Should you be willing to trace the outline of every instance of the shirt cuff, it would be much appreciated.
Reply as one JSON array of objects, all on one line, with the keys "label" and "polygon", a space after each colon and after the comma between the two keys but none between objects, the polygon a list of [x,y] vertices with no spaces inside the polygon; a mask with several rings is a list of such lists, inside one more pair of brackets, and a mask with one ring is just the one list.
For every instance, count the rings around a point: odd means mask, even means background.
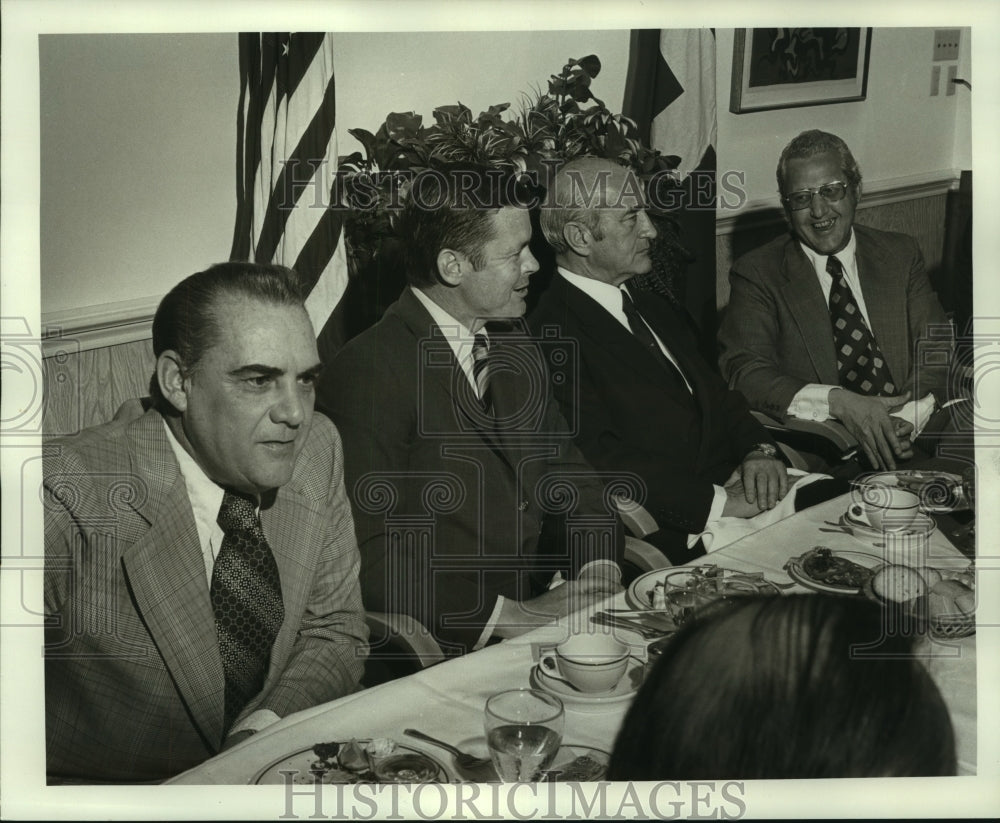
[{"label": "shirt cuff", "polygon": [[894,417],[899,417],[911,423],[914,429],[911,437],[915,438],[920,434],[935,410],[936,402],[934,395],[930,393],[919,400],[906,402],[899,410],[892,413]]},{"label": "shirt cuff", "polygon": [[788,415],[794,418],[818,421],[823,421],[831,419],[829,408],[829,392],[837,386],[820,384],[807,384],[795,394],[787,410]]},{"label": "shirt cuff", "polygon": [[244,731],[258,732],[281,719],[276,713],[268,709],[258,709],[245,718],[230,729],[227,736]]},{"label": "shirt cuff", "polygon": [[495,605],[490,617],[477,641],[474,645],[472,650],[477,651],[483,648],[490,639],[499,619],[505,600],[502,595],[498,595],[496,601]]}]

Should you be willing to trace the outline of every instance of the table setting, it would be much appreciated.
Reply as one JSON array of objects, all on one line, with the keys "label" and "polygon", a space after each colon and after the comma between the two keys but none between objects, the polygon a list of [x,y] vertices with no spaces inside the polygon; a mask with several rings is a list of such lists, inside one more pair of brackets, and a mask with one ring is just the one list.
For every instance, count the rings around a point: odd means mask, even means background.
[{"label": "table setting", "polygon": [[[636,577],[623,593],[525,634],[285,718],[238,745],[169,781],[178,784],[229,784],[301,782],[480,782],[602,779],[618,729],[645,676],[679,625],[711,600],[753,594],[822,591],[873,599],[885,605],[887,613],[911,617],[908,630],[919,632],[926,666],[947,704],[955,730],[960,774],[976,773],[975,567],[930,520],[928,510],[945,506],[939,477],[904,476],[857,483],[850,493],[807,509],[684,566],[658,569]],[[962,478],[946,487],[956,505],[963,505]]]}]

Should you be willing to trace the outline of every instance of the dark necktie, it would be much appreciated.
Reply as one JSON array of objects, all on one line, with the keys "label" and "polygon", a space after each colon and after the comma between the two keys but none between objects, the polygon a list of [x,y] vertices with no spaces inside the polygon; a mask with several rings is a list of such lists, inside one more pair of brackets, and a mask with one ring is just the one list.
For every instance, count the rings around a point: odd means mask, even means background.
[{"label": "dark necktie", "polygon": [[225,679],[225,726],[227,730],[248,701],[260,692],[266,678],[272,646],[284,617],[278,568],[261,527],[253,499],[242,494],[226,491],[217,521],[225,535],[213,568],[211,587],[211,597]]},{"label": "dark necktie", "polygon": [[826,270],[833,280],[830,293],[829,306],[832,321],[840,384],[844,388],[865,395],[893,395],[896,390],[890,372],[878,345],[866,324],[849,285],[846,280],[841,263],[835,256],[830,256],[827,261]]},{"label": "dark necktie", "polygon": [[645,322],[626,289],[620,289],[622,297],[622,308],[633,334],[637,341],[643,345],[660,365],[664,368],[665,372],[683,388],[685,394],[690,395],[690,390],[678,366],[669,358],[663,352],[650,329]]},{"label": "dark necktie", "polygon": [[490,375],[488,366],[489,344],[487,336],[481,333],[475,333],[472,353],[473,361],[473,374],[480,400],[484,410],[490,413],[492,406],[492,399],[490,395]]}]

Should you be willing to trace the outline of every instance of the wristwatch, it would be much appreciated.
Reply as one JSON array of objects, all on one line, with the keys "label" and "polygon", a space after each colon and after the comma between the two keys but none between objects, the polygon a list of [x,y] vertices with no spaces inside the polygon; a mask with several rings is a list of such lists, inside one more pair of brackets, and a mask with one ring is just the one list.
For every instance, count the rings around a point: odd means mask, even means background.
[{"label": "wristwatch", "polygon": [[778,459],[778,450],[772,443],[762,442],[761,443],[755,444],[749,449],[746,456],[747,456],[755,452],[763,453],[766,457],[773,459]]}]

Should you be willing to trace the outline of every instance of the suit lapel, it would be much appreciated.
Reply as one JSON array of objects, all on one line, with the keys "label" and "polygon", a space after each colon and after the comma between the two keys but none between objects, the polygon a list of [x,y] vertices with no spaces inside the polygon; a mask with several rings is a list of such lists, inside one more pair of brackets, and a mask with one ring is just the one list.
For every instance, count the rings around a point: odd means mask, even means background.
[{"label": "suit lapel", "polygon": [[[452,422],[455,433],[477,433],[484,443],[514,469],[515,464],[505,449],[501,439],[480,410],[479,401],[447,340],[431,316],[407,287],[396,304],[398,314],[414,337],[418,361],[413,365],[420,370],[423,395],[420,400],[424,405],[419,411],[424,414],[432,413],[428,403],[436,396],[444,402],[439,414],[433,422],[435,429],[446,419]],[[494,403],[499,402],[501,409],[511,409],[516,400],[510,396],[506,379],[502,377],[497,381],[491,375],[491,389],[494,393]],[[433,357],[437,368],[427,368],[427,357]]]},{"label": "suit lapel", "polygon": [[[834,347],[832,326],[829,320],[829,308],[823,296],[823,292],[813,267],[796,241],[791,240],[786,244],[783,270],[785,281],[781,290],[788,308],[788,313],[796,325],[803,340],[804,350],[808,353],[818,378],[817,382],[829,385],[839,385],[836,353]],[[818,323],[816,318],[824,318]]]},{"label": "suit lapel", "polygon": [[150,411],[128,428],[128,434],[134,467],[145,480],[149,492],[144,499],[135,501],[135,509],[149,524],[149,530],[123,554],[122,563],[136,606],[197,725],[207,740],[217,747],[223,738],[224,680],[203,555],[185,484],[170,448],[160,415]]},{"label": "suit lapel", "polygon": [[889,273],[893,271],[894,261],[888,257],[882,248],[856,230],[856,257],[859,279],[870,324],[870,329],[889,366],[890,372],[897,387],[905,382],[907,375],[896,373],[907,361],[904,354],[908,343],[908,329],[901,310],[905,305],[905,299],[899,292],[897,284]]},{"label": "suit lapel", "polygon": [[646,350],[622,324],[612,316],[595,300],[557,274],[550,285],[551,299],[556,306],[562,306],[576,315],[580,326],[591,339],[594,345],[604,349],[625,369],[629,370],[644,383],[655,383],[662,379],[662,367],[653,354]]}]

